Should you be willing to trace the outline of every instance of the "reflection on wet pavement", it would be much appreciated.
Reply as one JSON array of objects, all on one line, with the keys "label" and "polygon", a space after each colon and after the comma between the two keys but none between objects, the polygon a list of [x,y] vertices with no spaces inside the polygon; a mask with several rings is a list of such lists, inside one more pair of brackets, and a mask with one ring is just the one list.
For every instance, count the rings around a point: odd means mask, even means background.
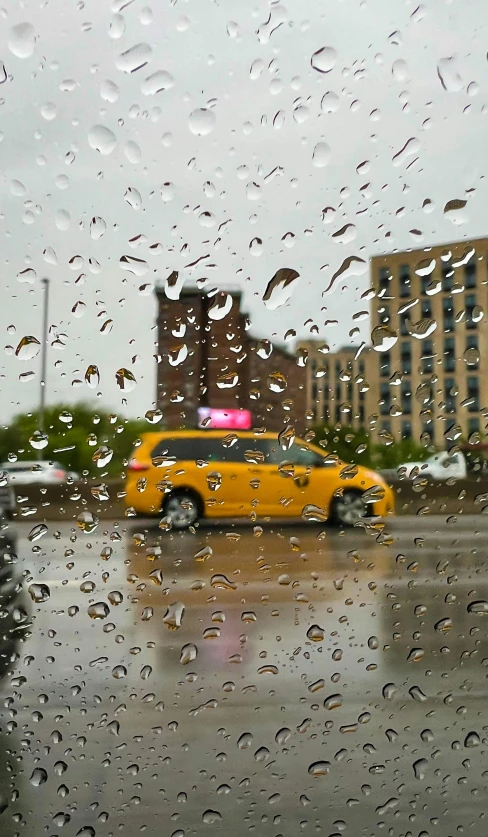
[{"label": "reflection on wet pavement", "polygon": [[484,836],[486,700],[487,523],[481,518],[437,519],[402,518],[387,524],[388,532],[354,530],[346,534],[318,527],[213,526],[191,533],[162,533],[155,524],[122,521],[89,534],[53,522],[33,550],[25,525],[20,526],[19,556],[28,577],[49,587],[49,599],[32,605],[35,618],[31,639],[22,647],[19,667],[3,687],[1,751],[0,833],[30,835],[140,833],[177,835],[231,831],[237,834],[294,835],[300,830],[337,834],[448,835],[463,831]]}]

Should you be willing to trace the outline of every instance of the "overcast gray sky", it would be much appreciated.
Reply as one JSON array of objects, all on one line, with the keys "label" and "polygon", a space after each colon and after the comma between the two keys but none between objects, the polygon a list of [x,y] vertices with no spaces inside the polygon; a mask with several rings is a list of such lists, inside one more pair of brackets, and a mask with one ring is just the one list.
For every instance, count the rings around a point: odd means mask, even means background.
[{"label": "overcast gray sky", "polygon": [[[353,314],[367,307],[358,298],[368,285],[367,265],[335,282],[324,296],[333,275],[348,257],[366,260],[373,254],[486,234],[487,189],[485,180],[488,112],[486,101],[488,9],[485,0],[430,0],[421,4],[407,0],[296,0],[284,3],[195,0],[166,3],[143,0],[29,0],[23,3],[9,0],[2,7],[2,58],[7,78],[1,86],[1,176],[0,253],[4,293],[0,322],[5,347],[16,347],[23,336],[41,337],[41,277],[51,278],[50,325],[59,347],[49,349],[48,400],[87,401],[131,415],[143,415],[154,399],[154,300],[150,287],[176,269],[190,282],[207,276],[209,287],[241,286],[254,333],[281,341],[288,328],[307,338],[313,323],[332,346],[368,338],[368,321],[360,322],[361,334],[349,339]],[[8,348],[1,353],[2,421],[38,403],[39,357],[22,361]],[[269,279],[279,267],[292,267],[301,274],[288,303],[271,312],[261,299]],[[118,367],[130,368],[138,383],[125,397],[114,382]],[[467,198],[467,208],[453,221],[442,212],[447,200]],[[99,366],[101,381],[95,390],[81,382],[89,363]],[[123,256],[139,259],[134,276],[120,260]],[[109,334],[99,331],[107,320],[114,321]]]}]

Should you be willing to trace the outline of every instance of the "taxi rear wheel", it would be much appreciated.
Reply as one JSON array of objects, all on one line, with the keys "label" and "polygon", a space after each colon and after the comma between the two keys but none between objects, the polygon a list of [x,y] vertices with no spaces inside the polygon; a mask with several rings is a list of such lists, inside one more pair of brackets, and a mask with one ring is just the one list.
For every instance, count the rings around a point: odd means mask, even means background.
[{"label": "taxi rear wheel", "polygon": [[163,515],[171,521],[171,525],[173,529],[186,529],[195,524],[200,515],[200,504],[198,498],[190,491],[181,490],[173,492],[165,501],[162,509]]},{"label": "taxi rear wheel", "polygon": [[367,516],[368,509],[368,505],[365,501],[361,492],[352,490],[345,491],[341,496],[334,499],[330,517],[331,521],[337,525],[346,527],[354,526],[358,521]]}]

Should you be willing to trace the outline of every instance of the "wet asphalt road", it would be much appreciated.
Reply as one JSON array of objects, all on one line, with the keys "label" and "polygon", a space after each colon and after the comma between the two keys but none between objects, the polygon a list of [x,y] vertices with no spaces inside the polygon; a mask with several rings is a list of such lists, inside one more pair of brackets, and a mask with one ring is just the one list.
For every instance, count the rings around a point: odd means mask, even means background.
[{"label": "wet asphalt road", "polygon": [[[28,541],[29,524],[18,525],[21,568],[50,588],[50,599],[33,606],[33,636],[22,647],[18,669],[3,685],[0,714],[1,835],[155,835],[224,834],[295,835],[300,832],[328,835],[486,835],[488,651],[486,615],[467,610],[472,603],[488,600],[488,522],[483,516],[467,518],[399,518],[382,530],[354,530],[346,535],[318,526],[212,526],[191,534],[165,534],[141,521],[99,526],[91,535],[63,523],[50,523],[48,533],[33,544]],[[108,605],[106,618],[90,619],[87,608],[97,603]],[[184,604],[181,627],[170,631],[164,614],[179,615]]]}]

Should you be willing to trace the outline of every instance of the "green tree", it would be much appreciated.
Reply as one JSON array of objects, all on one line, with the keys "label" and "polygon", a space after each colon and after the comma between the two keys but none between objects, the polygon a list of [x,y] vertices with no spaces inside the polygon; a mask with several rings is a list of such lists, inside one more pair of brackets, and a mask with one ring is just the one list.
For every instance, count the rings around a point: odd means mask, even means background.
[{"label": "green tree", "polygon": [[371,467],[372,463],[371,454],[371,446],[368,433],[363,429],[355,429],[351,427],[341,425],[336,427],[323,424],[313,428],[315,435],[314,442],[324,448],[327,452],[335,454],[343,461]]},{"label": "green tree", "polygon": [[[49,443],[39,452],[43,460],[59,462],[67,469],[79,472],[86,471],[92,474],[101,473],[93,459],[93,455],[100,445],[106,445],[113,450],[112,460],[103,471],[113,476],[120,474],[124,467],[124,459],[129,458],[135,442],[141,433],[151,429],[147,422],[140,420],[131,420],[104,412],[97,413],[89,406],[83,403],[75,405],[57,404],[46,409],[44,424]],[[31,460],[38,457],[34,433],[39,429],[38,412],[16,415],[9,425],[0,428],[0,460],[5,462],[10,454],[14,454],[18,459]]]}]

